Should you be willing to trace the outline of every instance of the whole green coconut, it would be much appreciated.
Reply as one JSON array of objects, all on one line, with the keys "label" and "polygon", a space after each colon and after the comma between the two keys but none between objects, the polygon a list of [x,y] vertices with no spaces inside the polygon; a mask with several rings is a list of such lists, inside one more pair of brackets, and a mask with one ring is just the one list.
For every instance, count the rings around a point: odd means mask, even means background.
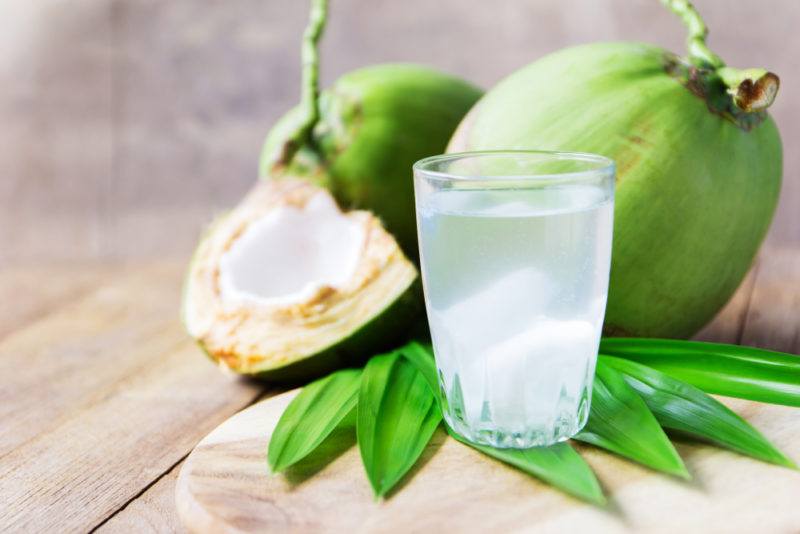
[{"label": "whole green coconut", "polygon": [[378,215],[412,261],[418,258],[412,173],[411,166],[417,160],[443,152],[453,132],[467,112],[482,95],[482,91],[468,82],[424,66],[409,64],[381,64],[346,73],[329,89],[320,93],[318,83],[318,45],[327,18],[327,0],[312,0],[311,17],[303,42],[303,92],[300,104],[281,118],[267,136],[261,155],[260,174],[265,179],[305,179],[330,190],[340,204],[347,209],[366,209]]},{"label": "whole green coconut", "polygon": [[706,27],[689,2],[664,0],[665,5],[683,17],[690,30],[688,58],[684,59],[651,45],[633,43],[598,43],[562,50],[517,71],[486,94],[460,125],[447,150],[454,152],[494,149],[543,149],[593,152],[615,159],[617,166],[615,217],[611,276],[605,326],[606,334],[661,337],[688,337],[695,333],[726,303],[745,275],[767,231],[778,199],[782,172],[781,143],[777,127],[764,110],[771,104],[778,87],[778,77],[761,69],[736,70],[728,67],[705,46]]},{"label": "whole green coconut", "polygon": [[267,136],[261,158],[261,176],[269,179],[301,177],[328,188],[342,205],[348,208],[367,209],[378,215],[409,257],[415,259],[418,255],[411,165],[417,160],[444,152],[451,136],[461,120],[483,92],[465,81],[424,66],[408,64],[379,64],[347,73],[319,95],[319,114],[304,139],[297,143],[291,136],[303,116],[302,106],[298,106],[285,115]]}]

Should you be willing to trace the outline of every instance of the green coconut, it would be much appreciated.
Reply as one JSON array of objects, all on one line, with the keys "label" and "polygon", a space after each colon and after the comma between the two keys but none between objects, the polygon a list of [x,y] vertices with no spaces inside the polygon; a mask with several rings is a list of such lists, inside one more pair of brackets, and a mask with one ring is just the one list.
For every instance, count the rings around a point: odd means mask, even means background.
[{"label": "green coconut", "polygon": [[298,179],[259,183],[235,209],[219,218],[211,227],[196,250],[185,282],[183,300],[183,321],[187,330],[214,361],[227,370],[277,381],[297,381],[331,371],[335,368],[362,363],[365,357],[408,337],[410,325],[420,317],[418,272],[374,215],[365,211],[342,212],[327,190]]},{"label": "green coconut", "polygon": [[[341,205],[349,209],[367,209],[379,216],[391,234],[395,236],[406,254],[414,260],[418,257],[412,176],[411,167],[416,160],[443,152],[457,125],[482,94],[478,88],[458,78],[424,66],[409,64],[384,64],[366,67],[343,75],[328,89],[320,94],[317,87],[318,70],[316,40],[322,31],[314,26],[307,32],[304,50],[305,72],[303,98],[300,104],[284,116],[267,136],[261,155],[260,173],[265,179],[304,178],[329,189]],[[317,1],[311,23],[323,24],[325,2]]]},{"label": "green coconut", "polygon": [[461,123],[447,149],[452,152],[494,149],[553,149],[596,153],[615,159],[617,167],[613,253],[605,332],[612,335],[687,337],[698,331],[729,299],[748,270],[767,231],[778,200],[782,170],[782,151],[778,128],[765,111],[777,93],[778,77],[762,69],[737,70],[726,66],[705,44],[707,29],[689,2],[664,0],[664,4],[682,17],[690,30],[688,57],[682,58],[654,46],[637,43],[597,43],[566,49],[545,57],[512,74],[487,93]]},{"label": "green coconut", "polygon": [[465,82],[424,67],[409,65],[380,65],[346,74],[323,94],[317,90],[317,44],[326,17],[326,0],[314,0],[303,47],[304,73],[302,103],[278,122],[268,136],[260,162],[263,178],[239,204],[211,226],[197,248],[185,280],[182,315],[186,329],[208,355],[224,369],[273,381],[299,382],[345,366],[359,365],[367,358],[409,338],[425,325],[418,271],[408,254],[416,254],[411,164],[419,158],[443,151],[455,127],[481,93]]}]

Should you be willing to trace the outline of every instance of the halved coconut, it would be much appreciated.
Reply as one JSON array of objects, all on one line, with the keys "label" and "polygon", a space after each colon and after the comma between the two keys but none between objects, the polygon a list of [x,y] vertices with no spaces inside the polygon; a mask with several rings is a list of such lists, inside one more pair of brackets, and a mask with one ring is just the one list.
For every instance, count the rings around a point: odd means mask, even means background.
[{"label": "halved coconut", "polygon": [[342,212],[326,190],[297,179],[260,182],[236,209],[216,221],[199,245],[189,270],[184,293],[183,314],[186,329],[220,365],[236,372],[280,380],[299,380],[355,363],[409,334],[409,326],[419,315],[418,272],[374,215],[364,211]]}]

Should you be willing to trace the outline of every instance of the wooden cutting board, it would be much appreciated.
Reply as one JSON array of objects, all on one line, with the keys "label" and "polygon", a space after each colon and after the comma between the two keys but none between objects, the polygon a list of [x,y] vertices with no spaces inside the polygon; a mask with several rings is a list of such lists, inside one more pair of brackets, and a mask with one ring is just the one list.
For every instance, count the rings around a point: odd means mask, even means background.
[{"label": "wooden cutting board", "polygon": [[[690,442],[677,442],[677,447],[694,479],[688,483],[673,479],[588,446],[575,445],[595,471],[610,501],[604,509],[586,504],[565,495],[512,468],[484,456],[437,431],[417,467],[388,500],[375,501],[363,471],[352,427],[336,433],[315,453],[285,475],[270,475],[265,458],[268,440],[284,408],[296,394],[296,390],[260,402],[228,419],[199,443],[183,465],[176,486],[177,509],[182,522],[191,532],[427,532],[434,528],[445,528],[447,532],[509,531],[576,532],[581,528],[591,532],[800,532],[800,472],[769,465],[713,447]],[[800,462],[800,409],[722,398],[726,404],[747,419],[792,458]]]}]

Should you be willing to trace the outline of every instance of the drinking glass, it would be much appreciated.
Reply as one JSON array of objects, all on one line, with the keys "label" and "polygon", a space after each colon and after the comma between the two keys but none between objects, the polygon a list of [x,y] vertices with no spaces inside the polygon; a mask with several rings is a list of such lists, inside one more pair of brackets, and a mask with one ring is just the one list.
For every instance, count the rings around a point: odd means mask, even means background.
[{"label": "drinking glass", "polygon": [[443,404],[444,417],[450,427],[469,441],[499,447],[525,448],[562,442],[580,431],[589,415],[592,384],[607,298],[612,238],[615,164],[611,160],[593,154],[537,151],[498,151],[452,154],[425,158],[414,165],[415,198],[423,285]]}]

